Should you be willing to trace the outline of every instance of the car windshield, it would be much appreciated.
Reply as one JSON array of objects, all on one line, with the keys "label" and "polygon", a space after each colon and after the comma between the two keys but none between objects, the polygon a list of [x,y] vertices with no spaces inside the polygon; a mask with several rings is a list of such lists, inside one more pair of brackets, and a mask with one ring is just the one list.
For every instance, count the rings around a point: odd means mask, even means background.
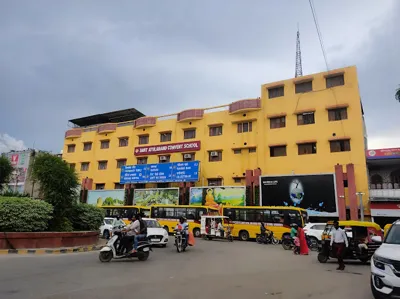
[{"label": "car windshield", "polygon": [[146,220],[147,227],[150,228],[161,228],[161,226],[158,221],[154,220]]},{"label": "car windshield", "polygon": [[114,220],[115,219],[104,219],[105,224],[109,225],[113,225],[112,224]]},{"label": "car windshield", "polygon": [[389,244],[393,244],[400,245],[400,225],[393,225],[389,231],[386,238],[385,243]]}]

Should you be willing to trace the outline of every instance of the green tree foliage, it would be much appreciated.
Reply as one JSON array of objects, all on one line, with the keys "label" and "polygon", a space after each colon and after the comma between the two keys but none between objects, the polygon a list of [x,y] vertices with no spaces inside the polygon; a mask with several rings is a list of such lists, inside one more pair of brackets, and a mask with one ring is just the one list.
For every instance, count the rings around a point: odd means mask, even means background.
[{"label": "green tree foliage", "polygon": [[0,197],[0,231],[5,232],[31,232],[44,231],[47,229],[49,221],[52,219],[53,207],[49,204],[40,200],[35,200],[27,198]]},{"label": "green tree foliage", "polygon": [[396,100],[400,102],[400,88],[398,88],[395,94],[395,96]]},{"label": "green tree foliage", "polygon": [[102,224],[105,215],[104,210],[95,206],[84,204],[79,203],[74,206],[71,213],[69,218],[73,226],[74,230],[87,231],[97,231]]},{"label": "green tree foliage", "polygon": [[40,191],[46,201],[54,207],[53,218],[50,224],[50,229],[56,231],[70,231],[72,227],[71,223],[69,223],[68,217],[72,211],[72,209],[77,200],[77,188],[79,184],[77,175],[74,170],[69,167],[61,158],[48,153],[41,153],[36,157],[32,167],[32,176],[40,185]]},{"label": "green tree foliage", "polygon": [[0,192],[1,192],[5,184],[9,182],[13,169],[11,163],[8,158],[4,156],[0,156]]}]

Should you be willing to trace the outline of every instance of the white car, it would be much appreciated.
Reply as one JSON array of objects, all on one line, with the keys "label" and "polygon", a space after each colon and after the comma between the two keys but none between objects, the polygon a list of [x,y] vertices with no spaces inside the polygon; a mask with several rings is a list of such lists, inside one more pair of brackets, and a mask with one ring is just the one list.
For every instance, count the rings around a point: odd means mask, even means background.
[{"label": "white car", "polygon": [[[371,289],[373,294],[376,299],[393,298],[400,298],[400,220],[396,220],[388,232],[381,246],[374,253],[371,263]],[[371,238],[375,242],[381,242],[382,238],[379,236],[375,236]]]},{"label": "white car", "polygon": [[103,225],[100,226],[100,237],[102,237],[106,239],[108,239],[110,238],[113,227],[114,227],[113,224],[115,220],[116,219],[109,217],[105,217],[103,221]]},{"label": "white car", "polygon": [[151,244],[156,245],[160,245],[164,247],[166,247],[166,246],[168,242],[168,233],[160,224],[156,219],[150,218],[144,218],[142,219],[146,222],[147,228],[147,237]]},{"label": "white car", "polygon": [[319,242],[321,242],[321,237],[326,225],[326,223],[307,223],[303,229],[306,235],[311,239],[313,239]]}]

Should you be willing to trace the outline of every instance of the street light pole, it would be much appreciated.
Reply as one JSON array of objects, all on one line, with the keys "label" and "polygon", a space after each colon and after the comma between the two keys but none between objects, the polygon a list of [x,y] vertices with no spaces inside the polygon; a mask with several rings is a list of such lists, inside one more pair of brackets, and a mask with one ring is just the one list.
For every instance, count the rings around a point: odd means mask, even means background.
[{"label": "street light pole", "polygon": [[361,192],[357,192],[356,194],[359,198],[360,211],[360,215],[361,221],[364,221],[364,207],[362,198],[365,193]]}]

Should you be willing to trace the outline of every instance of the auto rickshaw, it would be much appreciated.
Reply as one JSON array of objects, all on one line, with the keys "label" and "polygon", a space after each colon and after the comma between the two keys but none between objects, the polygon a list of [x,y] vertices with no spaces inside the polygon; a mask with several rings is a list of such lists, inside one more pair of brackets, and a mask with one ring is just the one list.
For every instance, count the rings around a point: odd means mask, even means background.
[{"label": "auto rickshaw", "polygon": [[[374,253],[382,243],[373,242],[372,237],[377,236],[383,237],[382,231],[380,226],[374,222],[352,221],[339,221],[339,227],[345,230],[348,240],[349,245],[344,254],[343,259],[359,260],[364,263],[367,263],[371,258]],[[325,263],[331,258],[336,258],[336,253],[332,251],[330,245],[333,226],[333,221],[329,221],[326,225],[323,233],[321,237],[322,239],[319,249],[318,260],[321,263]],[[366,248],[360,248],[359,244],[367,244]]]},{"label": "auto rickshaw", "polygon": [[[231,242],[233,241],[233,237],[231,233],[233,226],[231,225],[229,217],[225,216],[201,216],[201,234],[203,238],[207,240],[218,239],[222,239],[227,240]],[[218,223],[222,223],[225,232],[223,232],[218,229]]]}]

